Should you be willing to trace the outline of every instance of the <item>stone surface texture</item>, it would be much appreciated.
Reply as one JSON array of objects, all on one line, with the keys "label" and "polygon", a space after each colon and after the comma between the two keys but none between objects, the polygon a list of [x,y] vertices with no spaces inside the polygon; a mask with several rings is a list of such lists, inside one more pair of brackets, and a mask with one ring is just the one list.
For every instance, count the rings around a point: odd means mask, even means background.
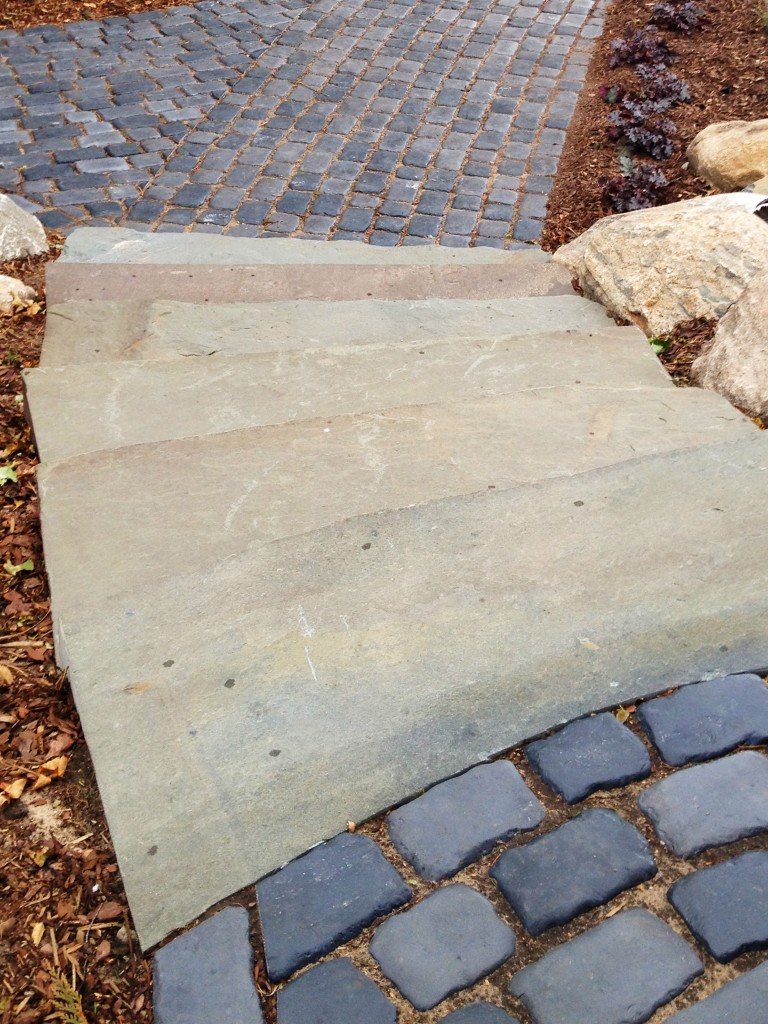
[{"label": "stone surface texture", "polygon": [[429,895],[413,908],[389,919],[377,928],[369,948],[384,973],[419,1011],[430,1009],[449,995],[473,983],[499,966],[513,955],[515,947],[515,933],[497,916],[491,903],[477,892],[462,884],[454,884]]},{"label": "stone surface texture", "polygon": [[716,188],[725,191],[734,191],[754,183],[768,174],[768,119],[750,121],[735,121],[712,123],[699,132],[688,147],[686,157],[694,172]]},{"label": "stone surface texture", "polygon": [[372,981],[359,971],[348,958],[339,958],[314,967],[277,992],[277,1024],[377,1024],[396,1024],[397,1014],[395,1007]]},{"label": "stone surface texture", "polygon": [[713,762],[684,769],[650,786],[637,798],[641,810],[650,818],[659,837],[678,857],[691,857],[707,848],[721,845],[754,835],[768,829],[768,757],[753,751],[744,751]]},{"label": "stone surface texture", "polygon": [[681,878],[670,888],[669,899],[695,936],[718,961],[727,962],[742,953],[768,947],[768,851],[753,851],[716,865],[696,871]]},{"label": "stone surface texture", "polygon": [[353,937],[374,920],[407,902],[412,894],[410,889],[371,839],[363,835],[343,833],[289,864],[257,885],[256,889],[268,972],[273,982],[283,980],[296,970]]},{"label": "stone surface texture", "polygon": [[768,343],[765,332],[765,319],[768,314],[768,271],[764,270],[754,276],[730,307],[718,324],[713,338],[705,347],[692,365],[692,377],[699,386],[718,392],[752,416],[768,417]]},{"label": "stone surface texture", "polygon": [[765,742],[768,737],[768,688],[758,675],[739,675],[702,682],[677,690],[673,695],[645,702],[637,709],[637,718],[667,763],[676,766],[709,759],[729,752],[740,745],[752,746]]},{"label": "stone surface texture", "polygon": [[675,1024],[768,1024],[768,963],[764,963],[723,986],[711,995],[700,1002],[670,1017],[669,1021]]},{"label": "stone surface texture", "polygon": [[615,895],[654,876],[658,870],[650,846],[636,829],[611,810],[591,808],[547,834],[503,853],[492,867],[490,873],[528,931],[535,936],[555,925],[563,924],[587,910],[607,902]]},{"label": "stone surface texture", "polygon": [[495,843],[534,828],[540,824],[545,815],[544,809],[512,764],[502,760],[489,765],[482,765],[457,778],[441,783],[419,798],[392,812],[387,819],[389,836],[398,852],[411,863],[422,877],[435,881],[448,877],[492,848]]},{"label": "stone surface texture", "polygon": [[554,258],[575,273],[586,295],[605,306],[610,312],[639,326],[649,336],[664,335],[679,323],[696,317],[721,318],[768,261],[768,224],[752,213],[762,197],[744,193],[691,199],[648,210],[637,211],[603,218],[577,239],[558,250]]},{"label": "stone surface texture", "polygon": [[18,279],[7,275],[0,275],[0,312],[10,312],[14,307],[28,305],[36,296],[35,290]]},{"label": "stone surface texture", "polygon": [[249,938],[250,924],[247,911],[240,907],[229,907],[219,912],[190,931],[178,937],[155,953],[153,967],[153,1007],[155,1024],[209,1024],[214,1020],[223,1024],[261,1024],[263,1017],[253,978],[253,953]]},{"label": "stone surface texture", "polygon": [[527,759],[546,783],[570,803],[578,802],[599,789],[624,785],[630,781],[646,777],[651,771],[650,757],[642,742],[611,713],[603,713],[574,721],[551,736],[528,744],[525,749]]},{"label": "stone surface texture", "polygon": [[703,971],[701,962],[685,941],[665,923],[645,909],[632,909],[620,913],[580,936],[555,948],[541,959],[513,976],[509,991],[523,1000],[536,1024],[639,1024],[649,1018],[655,1009],[672,999]]},{"label": "stone surface texture", "polygon": [[[12,260],[27,256],[35,256],[48,251],[48,242],[43,227],[36,217],[24,210],[9,196],[0,194],[0,262]],[[0,133],[0,147],[2,144],[2,137]]]}]

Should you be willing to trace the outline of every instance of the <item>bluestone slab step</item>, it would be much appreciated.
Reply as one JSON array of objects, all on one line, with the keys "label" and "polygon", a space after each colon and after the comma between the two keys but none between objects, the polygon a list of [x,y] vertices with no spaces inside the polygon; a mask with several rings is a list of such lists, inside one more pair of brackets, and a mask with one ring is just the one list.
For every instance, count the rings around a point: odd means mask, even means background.
[{"label": "bluestone slab step", "polygon": [[366,415],[311,420],[120,449],[83,456],[39,470],[46,555],[56,622],[70,623],[111,595],[143,584],[149,576],[179,573],[237,555],[248,544],[302,534],[356,516],[583,471],[636,456],[756,433],[753,425],[719,396],[701,390],[612,392],[561,388],[445,405],[410,406]]},{"label": "bluestone slab step", "polygon": [[659,837],[678,857],[691,857],[709,847],[722,845],[755,835],[768,829],[768,757],[753,751],[744,751],[719,760],[684,769],[652,785],[639,796],[638,803],[643,813],[650,818]]},{"label": "bluestone slab step", "polygon": [[599,808],[586,811],[547,834],[503,853],[492,867],[490,873],[528,931],[535,936],[555,925],[563,924],[589,909],[605,903],[615,895],[655,876],[657,868],[650,846],[636,829],[611,810]]},{"label": "bluestone slab step", "polygon": [[342,414],[372,412],[389,407],[492,397],[524,390],[562,386],[610,389],[613,393],[642,387],[675,388],[641,332],[633,328],[607,328],[598,333],[551,332],[483,341],[462,340],[414,346],[408,343],[160,361],[83,364],[25,370],[25,383],[38,449],[45,463],[101,449]]},{"label": "bluestone slab step", "polygon": [[631,781],[647,777],[651,770],[650,757],[642,742],[612,714],[604,713],[573,721],[553,735],[526,745],[526,757],[544,781],[569,803],[581,801],[596,790],[624,785]]},{"label": "bluestone slab step", "polygon": [[304,300],[281,302],[224,304],[196,304],[164,300],[150,303],[131,301],[67,302],[49,306],[41,366],[133,359],[166,359],[215,354],[233,354],[302,349],[353,344],[378,344],[398,341],[424,342],[452,337],[483,338],[536,333],[549,330],[597,331],[612,325],[601,306],[574,295],[560,296],[476,301],[472,299],[401,301],[371,300],[328,302]]},{"label": "bluestone slab step", "polygon": [[645,909],[631,909],[618,914],[580,936],[554,948],[541,959],[514,975],[509,986],[510,992],[520,998],[528,1008],[535,1024],[638,1024],[648,1019],[657,1008],[667,1003],[704,971],[700,960],[684,940],[666,924]]},{"label": "bluestone slab step", "polygon": [[223,1024],[261,1024],[263,1017],[253,978],[253,953],[249,939],[250,925],[247,911],[241,907],[228,907],[175,939],[156,953],[153,960],[154,1004],[154,1018],[157,1024],[209,1024],[214,1020]]},{"label": "bluestone slab step", "polygon": [[343,833],[326,843],[322,844],[259,883],[256,889],[268,972],[272,982],[282,981],[296,970],[352,938],[375,919],[402,905],[410,899],[411,890],[370,837],[357,834]]},{"label": "bluestone slab step", "polygon": [[740,675],[701,682],[678,690],[673,695],[646,702],[638,708],[637,717],[667,764],[679,766],[692,761],[702,761],[728,752],[740,745],[755,745],[768,740],[768,688],[760,677],[755,675]]},{"label": "bluestone slab step", "polygon": [[742,953],[768,947],[768,851],[752,851],[714,866],[696,871],[678,880],[669,890],[670,901],[683,918],[694,935],[717,960],[726,963]]},{"label": "bluestone slab step", "polygon": [[211,905],[274,870],[317,843],[496,753],[581,715],[716,673],[723,675],[768,664],[768,541],[763,518],[768,496],[766,437],[759,432],[747,440],[651,457],[570,477],[345,520],[328,527],[250,548],[205,569],[165,578],[150,572],[138,586],[67,622],[62,646],[137,928],[146,947]]},{"label": "bluestone slab step", "polygon": [[768,961],[723,986],[707,998],[669,1018],[668,1024],[768,1024]]},{"label": "bluestone slab step", "polygon": [[211,265],[54,263],[46,269],[46,299],[51,305],[71,301],[131,300],[149,302],[163,299],[191,303],[252,303],[298,300],[342,301],[373,299],[417,300],[458,298],[479,300],[510,299],[525,296],[574,295],[570,273],[554,262],[529,261],[521,264],[409,266],[320,264],[248,266]]},{"label": "bluestone slab step", "polygon": [[481,247],[463,249],[430,245],[386,248],[345,240],[331,242],[293,239],[249,239],[226,236],[140,232],[131,229],[111,228],[77,228],[67,238],[59,261],[84,263],[163,264],[285,265],[296,264],[375,265],[410,266],[517,265],[533,262],[547,262],[550,258],[537,247],[529,246],[511,252]]},{"label": "bluestone slab step", "polygon": [[473,984],[510,958],[515,950],[515,933],[497,916],[491,902],[464,884],[456,884],[437,890],[414,907],[389,919],[377,928],[370,943],[370,952],[378,962],[383,972],[418,1010],[428,1010],[450,995]]},{"label": "bluestone slab step", "polygon": [[369,1024],[396,1024],[397,1016],[396,1008],[372,980],[368,978],[346,958],[340,958],[316,966],[277,992],[277,1024]]},{"label": "bluestone slab step", "polygon": [[517,769],[510,762],[502,760],[489,765],[481,765],[463,775],[440,784],[415,800],[395,810],[388,816],[387,823],[390,839],[400,854],[411,863],[422,877],[432,880],[446,878],[491,849],[496,842],[535,828],[545,817],[544,808],[525,783]]}]

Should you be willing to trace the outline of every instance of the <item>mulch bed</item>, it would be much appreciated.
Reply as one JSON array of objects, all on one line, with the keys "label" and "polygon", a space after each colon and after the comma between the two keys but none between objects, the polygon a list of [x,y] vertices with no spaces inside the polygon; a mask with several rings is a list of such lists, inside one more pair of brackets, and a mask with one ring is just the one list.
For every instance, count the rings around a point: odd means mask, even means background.
[{"label": "mulch bed", "polygon": [[[0,1024],[35,1024],[58,1020],[90,1024],[149,1024],[152,1018],[150,966],[138,951],[117,866],[78,719],[66,681],[54,663],[49,600],[42,553],[35,477],[36,453],[24,415],[21,369],[37,363],[44,327],[44,266],[60,249],[54,248],[49,256],[0,266],[0,270],[38,288],[39,305],[0,316],[0,463],[1,579],[0,636]],[[675,36],[673,45],[681,59],[674,69],[688,82],[693,101],[672,111],[678,129],[676,154],[663,165],[670,182],[667,201],[708,193],[707,186],[691,174],[684,157],[685,146],[701,128],[716,120],[751,119],[768,115],[768,36],[761,28],[755,3],[701,0],[709,21],[690,38]],[[626,24],[645,25],[653,3],[625,0],[608,12],[606,33],[596,51],[572,125],[551,198],[543,244],[552,250],[610,212],[602,198],[603,183],[618,172],[615,147],[606,136],[608,108],[598,95],[598,86],[624,82],[632,71],[608,69],[609,39],[623,34]],[[0,13],[0,30],[127,14],[173,6],[168,0],[5,0]],[[681,384],[694,354],[711,333],[710,323],[697,321],[682,327],[661,359]]]}]

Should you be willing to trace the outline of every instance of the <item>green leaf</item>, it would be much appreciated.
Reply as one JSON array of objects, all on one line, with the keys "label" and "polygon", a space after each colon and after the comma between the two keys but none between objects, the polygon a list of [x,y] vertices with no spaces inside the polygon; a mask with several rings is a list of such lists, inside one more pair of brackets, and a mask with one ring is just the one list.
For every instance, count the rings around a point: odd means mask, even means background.
[{"label": "green leaf", "polygon": [[15,469],[10,465],[3,466],[0,466],[0,483],[13,482],[17,482],[18,478]]},{"label": "green leaf", "polygon": [[22,572],[34,570],[34,563],[32,559],[28,559],[16,566],[7,561],[4,565],[5,570],[11,575],[14,576]]},{"label": "green leaf", "polygon": [[659,355],[666,351],[673,344],[673,340],[668,337],[650,337],[649,342],[655,354]]}]

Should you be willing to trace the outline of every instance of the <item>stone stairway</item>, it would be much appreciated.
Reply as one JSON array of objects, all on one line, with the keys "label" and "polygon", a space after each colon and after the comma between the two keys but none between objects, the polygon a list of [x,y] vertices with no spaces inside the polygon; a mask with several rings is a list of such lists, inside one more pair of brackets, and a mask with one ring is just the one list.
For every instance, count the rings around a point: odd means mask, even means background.
[{"label": "stone stairway", "polygon": [[560,722],[679,682],[767,665],[768,563],[762,505],[768,494],[766,440],[748,420],[713,393],[675,388],[637,329],[615,326],[601,308],[575,295],[563,270],[537,249],[372,248],[359,243],[144,234],[118,229],[79,229],[48,277],[48,324],[41,367],[26,374],[27,396],[41,461],[41,508],[59,662],[69,669],[136,925],[145,947],[319,841],[445,777]]}]

